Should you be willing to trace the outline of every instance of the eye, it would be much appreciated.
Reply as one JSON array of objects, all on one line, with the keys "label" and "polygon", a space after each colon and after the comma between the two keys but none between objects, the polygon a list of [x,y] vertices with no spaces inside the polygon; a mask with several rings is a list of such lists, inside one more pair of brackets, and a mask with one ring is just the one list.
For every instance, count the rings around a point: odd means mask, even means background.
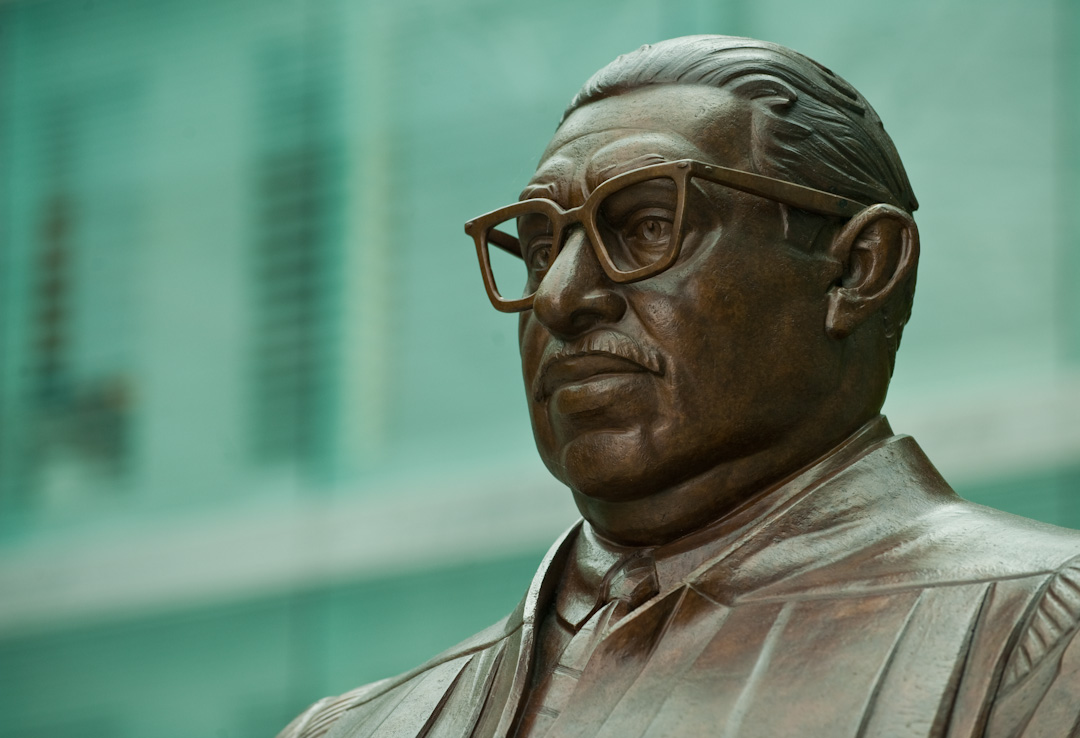
[{"label": "eye", "polygon": [[671,222],[657,217],[649,217],[638,221],[634,225],[629,235],[630,238],[644,245],[649,245],[665,243],[671,238]]},{"label": "eye", "polygon": [[533,239],[528,246],[526,256],[526,264],[530,272],[537,273],[546,271],[550,265],[550,258],[552,247],[550,239]]},{"label": "eye", "polygon": [[672,233],[672,213],[665,209],[651,208],[646,210],[640,210],[627,220],[622,229],[622,237],[627,245],[633,248],[642,249],[665,248],[670,240]]}]

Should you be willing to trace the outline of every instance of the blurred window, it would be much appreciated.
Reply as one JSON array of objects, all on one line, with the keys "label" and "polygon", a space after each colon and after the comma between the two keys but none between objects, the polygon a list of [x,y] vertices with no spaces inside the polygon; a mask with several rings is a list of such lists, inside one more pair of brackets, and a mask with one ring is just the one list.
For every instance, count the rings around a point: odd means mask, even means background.
[{"label": "blurred window", "polygon": [[131,375],[134,303],[134,273],[141,208],[136,186],[136,134],[141,120],[137,87],[122,81],[54,94],[38,113],[33,152],[37,162],[36,225],[27,262],[26,327],[18,382],[22,421],[14,479],[23,505],[61,508],[121,488],[130,460],[135,393]]},{"label": "blurred window", "polygon": [[332,60],[309,32],[298,40],[273,44],[261,55],[258,62],[256,161],[254,169],[254,258],[255,332],[252,435],[257,459],[265,463],[296,463],[306,467],[317,466],[329,444],[327,417],[332,377],[333,321],[336,293],[333,269],[337,253],[335,239],[337,206],[341,188],[335,169],[340,153],[335,150],[333,134],[337,101]]}]

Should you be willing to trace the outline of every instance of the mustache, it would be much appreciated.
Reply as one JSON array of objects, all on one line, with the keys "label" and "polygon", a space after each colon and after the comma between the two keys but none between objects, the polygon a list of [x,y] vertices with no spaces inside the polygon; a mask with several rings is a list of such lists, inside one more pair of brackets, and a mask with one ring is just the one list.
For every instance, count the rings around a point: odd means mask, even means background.
[{"label": "mustache", "polygon": [[623,359],[633,363],[658,376],[663,376],[665,372],[665,363],[662,356],[656,349],[644,345],[629,336],[612,330],[604,330],[590,333],[577,340],[570,342],[554,341],[548,344],[541,357],[540,369],[534,380],[532,389],[534,398],[539,401],[545,398],[545,381],[551,368],[563,360],[590,355],[607,355]]}]

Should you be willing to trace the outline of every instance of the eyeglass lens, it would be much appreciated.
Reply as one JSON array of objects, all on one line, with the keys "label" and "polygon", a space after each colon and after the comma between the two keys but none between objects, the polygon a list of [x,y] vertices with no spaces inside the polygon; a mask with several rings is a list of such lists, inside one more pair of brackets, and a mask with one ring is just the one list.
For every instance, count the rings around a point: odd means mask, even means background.
[{"label": "eyeglass lens", "polygon": [[[595,227],[601,246],[619,272],[631,272],[659,262],[676,246],[671,239],[677,230],[675,222],[678,194],[676,182],[668,177],[658,177],[628,185],[606,195],[595,209]],[[506,299],[517,299],[534,294],[556,255],[555,248],[563,249],[564,243],[556,244],[555,224],[544,207],[538,207],[488,227],[488,256],[499,295]],[[496,246],[500,242],[504,244],[516,244],[523,258],[515,257]],[[569,234],[569,230],[562,234],[563,241]],[[587,206],[584,218],[592,211]],[[567,228],[581,227],[571,223]]]}]

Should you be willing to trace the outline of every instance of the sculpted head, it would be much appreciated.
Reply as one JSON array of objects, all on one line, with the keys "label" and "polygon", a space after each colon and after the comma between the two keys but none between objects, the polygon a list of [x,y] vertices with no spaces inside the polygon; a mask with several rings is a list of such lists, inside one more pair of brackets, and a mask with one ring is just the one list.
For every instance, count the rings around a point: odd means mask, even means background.
[{"label": "sculpted head", "polygon": [[574,99],[517,204],[469,223],[481,253],[499,246],[523,255],[523,289],[487,282],[497,308],[518,312],[523,373],[537,448],[550,471],[571,488],[582,513],[601,534],[624,543],[660,543],[714,521],[819,457],[878,414],[884,401],[903,325],[910,314],[918,252],[917,230],[910,214],[918,206],[897,153],[873,109],[851,86],[820,65],[781,46],[746,39],[703,35],[666,41],[620,57],[593,76]]}]

